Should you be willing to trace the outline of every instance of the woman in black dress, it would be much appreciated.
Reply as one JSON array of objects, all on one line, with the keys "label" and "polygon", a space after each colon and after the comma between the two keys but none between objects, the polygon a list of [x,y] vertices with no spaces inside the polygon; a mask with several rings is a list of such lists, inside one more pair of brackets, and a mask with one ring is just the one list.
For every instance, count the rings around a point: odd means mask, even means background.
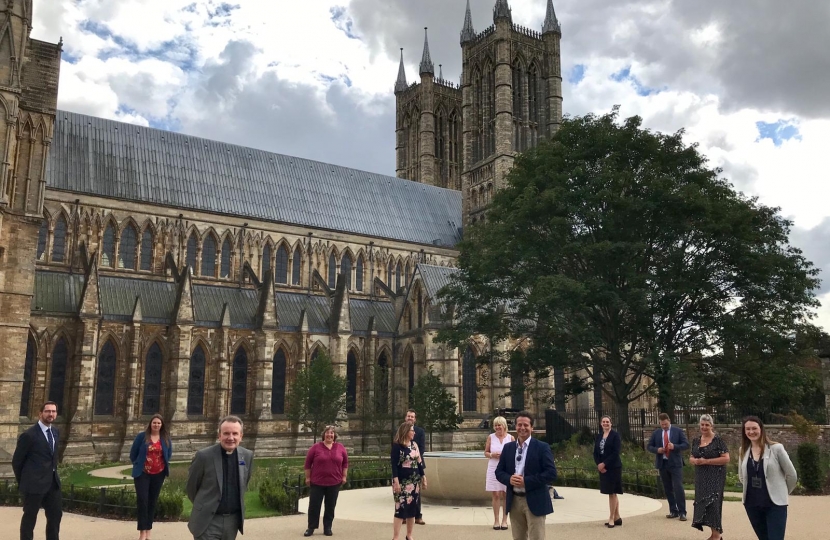
[{"label": "woman in black dress", "polygon": [[405,421],[398,429],[393,441],[391,453],[392,484],[395,503],[395,510],[393,522],[393,540],[398,540],[401,527],[406,521],[406,540],[411,540],[415,522],[420,504],[420,490],[427,488],[427,482],[424,470],[421,450],[413,440],[415,433],[414,424]]},{"label": "woman in black dress", "polygon": [[622,525],[622,520],[619,511],[619,499],[618,495],[623,493],[621,476],[622,464],[620,456],[621,444],[621,438],[617,431],[613,430],[610,416],[603,416],[601,420],[602,432],[598,434],[595,443],[593,455],[600,475],[600,493],[609,495],[609,506],[610,512],[608,521],[604,525],[609,528]]},{"label": "woman in black dress", "polygon": [[723,531],[722,526],[722,510],[723,496],[726,477],[726,467],[730,459],[727,444],[713,432],[713,421],[710,415],[704,413],[699,420],[700,435],[693,440],[691,451],[690,463],[695,466],[695,491],[694,514],[691,526],[702,531],[704,526],[710,527],[711,534],[708,540],[719,540]]}]

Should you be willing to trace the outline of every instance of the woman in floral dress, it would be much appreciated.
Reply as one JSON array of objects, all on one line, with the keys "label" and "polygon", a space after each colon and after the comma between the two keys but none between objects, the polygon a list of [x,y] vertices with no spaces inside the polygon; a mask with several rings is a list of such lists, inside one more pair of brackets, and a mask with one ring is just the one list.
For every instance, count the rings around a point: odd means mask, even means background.
[{"label": "woman in floral dress", "polygon": [[412,534],[419,504],[421,486],[426,490],[427,482],[423,466],[423,460],[417,444],[412,441],[415,434],[414,424],[405,421],[398,429],[394,438],[391,452],[392,484],[395,503],[395,510],[393,522],[393,540],[398,540],[401,527],[406,521],[406,539],[412,540]]},{"label": "woman in floral dress", "polygon": [[722,524],[722,510],[723,498],[726,476],[726,466],[729,462],[730,458],[727,445],[713,430],[713,418],[709,415],[704,413],[699,420],[700,436],[695,438],[692,443],[690,463],[695,466],[695,491],[694,514],[691,526],[702,531],[704,526],[708,526],[712,532],[708,540],[719,540],[723,531]]}]

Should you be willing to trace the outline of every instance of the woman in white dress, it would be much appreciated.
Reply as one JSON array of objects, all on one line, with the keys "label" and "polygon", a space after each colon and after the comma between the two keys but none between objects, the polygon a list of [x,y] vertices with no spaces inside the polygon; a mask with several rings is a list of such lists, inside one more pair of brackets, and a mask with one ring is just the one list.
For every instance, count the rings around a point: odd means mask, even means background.
[{"label": "woman in white dress", "polygon": [[491,492],[494,515],[493,530],[507,530],[506,501],[506,486],[498,481],[495,476],[495,472],[504,444],[515,440],[507,431],[507,423],[504,417],[499,416],[493,420],[493,424],[495,433],[489,434],[485,447],[484,456],[489,458],[486,479],[486,491]]}]

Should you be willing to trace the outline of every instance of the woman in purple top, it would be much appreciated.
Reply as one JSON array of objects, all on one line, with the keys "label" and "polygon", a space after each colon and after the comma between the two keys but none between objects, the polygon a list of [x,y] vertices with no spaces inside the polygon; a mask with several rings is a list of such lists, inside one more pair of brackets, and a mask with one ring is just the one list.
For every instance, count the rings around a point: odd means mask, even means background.
[{"label": "woman in purple top", "polygon": [[347,451],[343,445],[336,442],[337,436],[334,426],[326,426],[321,436],[322,440],[311,447],[307,454],[304,467],[306,485],[310,486],[310,490],[308,514],[308,527],[304,534],[305,537],[311,536],[319,525],[320,511],[324,499],[325,501],[325,510],[323,518],[324,533],[327,537],[332,535],[332,526],[335,508],[340,487],[347,482],[348,460]]}]

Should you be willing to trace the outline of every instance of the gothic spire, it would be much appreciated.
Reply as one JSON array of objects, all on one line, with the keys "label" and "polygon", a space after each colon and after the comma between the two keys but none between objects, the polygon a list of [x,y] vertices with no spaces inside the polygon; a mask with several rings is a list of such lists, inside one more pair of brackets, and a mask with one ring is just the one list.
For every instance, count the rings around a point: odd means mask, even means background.
[{"label": "gothic spire", "polygon": [[428,42],[427,31],[427,27],[425,27],[425,37],[423,53],[419,71],[422,76],[426,74],[434,74],[434,65],[431,59]]},{"label": "gothic spire", "polygon": [[401,56],[398,74],[397,79],[395,85],[395,93],[400,92],[406,90],[408,86],[406,79],[404,63],[403,58],[403,48],[400,48]]},{"label": "gothic spire", "polygon": [[471,41],[475,38],[476,34],[472,24],[471,10],[469,0],[467,0],[467,4],[466,9],[464,23],[460,36],[460,42],[462,45],[467,42]]},{"label": "gothic spire", "polygon": [[561,34],[561,26],[556,16],[552,0],[547,0],[547,7],[546,16],[543,25],[542,29],[542,33],[545,34],[551,32]]},{"label": "gothic spire", "polygon": [[508,0],[497,0],[494,9],[494,22],[502,18],[506,18],[510,22],[512,23],[512,16],[511,9],[508,4]]}]

